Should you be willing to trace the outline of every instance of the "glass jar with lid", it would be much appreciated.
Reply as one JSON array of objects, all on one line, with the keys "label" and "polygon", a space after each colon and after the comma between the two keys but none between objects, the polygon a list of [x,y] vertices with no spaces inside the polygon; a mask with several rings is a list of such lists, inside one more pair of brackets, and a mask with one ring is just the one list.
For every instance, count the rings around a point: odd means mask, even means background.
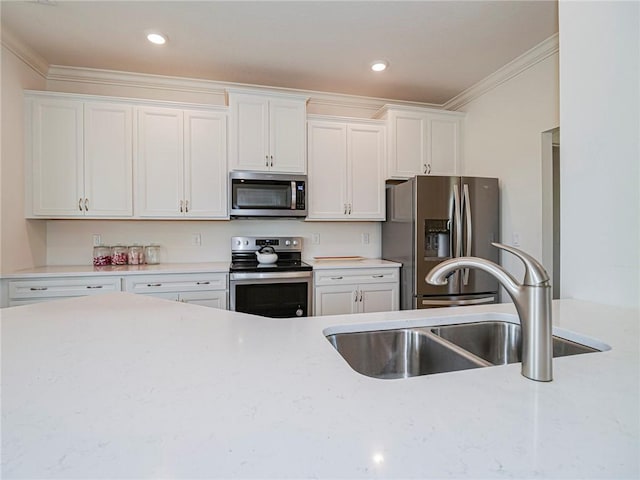
[{"label": "glass jar with lid", "polygon": [[111,247],[107,246],[100,245],[93,248],[93,265],[97,267],[106,266],[111,265],[112,261],[111,251]]},{"label": "glass jar with lid", "polygon": [[146,264],[160,264],[160,246],[156,244],[146,245],[144,253]]},{"label": "glass jar with lid", "polygon": [[113,265],[126,265],[128,262],[128,250],[127,246],[119,245],[120,244],[113,246],[111,250],[112,262]]},{"label": "glass jar with lid", "polygon": [[145,263],[144,256],[144,250],[142,246],[134,244],[128,248],[128,265],[140,265]]}]

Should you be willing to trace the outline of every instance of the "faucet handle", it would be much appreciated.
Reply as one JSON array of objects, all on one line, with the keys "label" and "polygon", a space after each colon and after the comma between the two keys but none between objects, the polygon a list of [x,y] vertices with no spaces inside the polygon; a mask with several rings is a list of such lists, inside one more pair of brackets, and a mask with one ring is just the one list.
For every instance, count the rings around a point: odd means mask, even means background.
[{"label": "faucet handle", "polygon": [[492,245],[500,249],[510,252],[520,259],[525,264],[525,276],[523,281],[523,285],[532,286],[545,286],[549,284],[550,277],[544,267],[533,257],[523,251],[507,245],[495,242],[492,242]]}]

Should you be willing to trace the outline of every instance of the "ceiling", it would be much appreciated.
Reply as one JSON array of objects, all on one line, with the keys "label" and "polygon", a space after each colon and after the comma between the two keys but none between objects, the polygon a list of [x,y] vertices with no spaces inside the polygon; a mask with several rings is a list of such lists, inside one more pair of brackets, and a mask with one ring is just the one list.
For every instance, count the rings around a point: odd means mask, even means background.
[{"label": "ceiling", "polygon": [[[3,31],[8,31],[46,60],[48,64],[135,72],[296,89],[330,92],[441,105],[478,82],[558,31],[557,1],[536,0],[530,1],[278,1],[20,1],[2,0],[0,4]],[[170,38],[165,46],[155,46],[145,40],[147,30],[159,30]],[[376,59],[388,60],[389,68],[381,73],[373,73],[368,67]]]}]

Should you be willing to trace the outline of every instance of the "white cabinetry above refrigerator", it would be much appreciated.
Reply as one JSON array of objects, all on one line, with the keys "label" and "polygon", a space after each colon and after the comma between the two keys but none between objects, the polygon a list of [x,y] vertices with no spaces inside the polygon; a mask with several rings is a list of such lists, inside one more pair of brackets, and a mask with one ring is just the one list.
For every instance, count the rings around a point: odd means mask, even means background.
[{"label": "white cabinetry above refrigerator", "polygon": [[376,114],[376,118],[384,119],[387,123],[388,139],[387,179],[407,179],[417,175],[456,175],[460,170],[464,113],[432,109],[410,107],[395,105],[387,105]]}]

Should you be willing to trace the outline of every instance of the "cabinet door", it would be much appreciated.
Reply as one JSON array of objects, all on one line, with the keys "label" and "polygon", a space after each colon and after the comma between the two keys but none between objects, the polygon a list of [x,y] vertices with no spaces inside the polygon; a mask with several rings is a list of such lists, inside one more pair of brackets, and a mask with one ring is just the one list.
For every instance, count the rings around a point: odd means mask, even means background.
[{"label": "cabinet door", "polygon": [[32,99],[30,111],[31,135],[29,144],[30,154],[30,164],[27,173],[27,182],[32,182],[27,191],[31,191],[31,213],[36,216],[63,217],[84,215],[84,179],[83,156],[83,103],[71,99]]},{"label": "cabinet door", "polygon": [[171,217],[182,216],[184,211],[183,188],[183,114],[181,110],[165,108],[140,108],[137,113],[138,117],[138,139],[136,165],[137,179],[136,214],[142,217]]},{"label": "cabinet door", "polygon": [[314,313],[316,316],[325,315],[333,315],[357,313],[359,306],[356,287],[348,285],[338,285],[336,286],[323,286],[315,288]]},{"label": "cabinet door", "polygon": [[360,308],[362,312],[367,313],[389,311],[395,311],[399,309],[398,303],[399,301],[399,293],[398,282],[395,283],[360,285],[361,297],[361,304]]},{"label": "cabinet door", "polygon": [[388,177],[402,179],[410,178],[418,174],[426,174],[428,168],[426,140],[427,119],[425,114],[417,112],[402,112],[389,112],[389,139],[390,145],[388,162]]},{"label": "cabinet door", "polygon": [[186,303],[221,309],[227,309],[227,291],[205,291],[203,292],[184,292],[179,295],[179,301]]},{"label": "cabinet door", "polygon": [[372,125],[358,125],[352,124],[347,127],[348,163],[348,173],[350,194],[349,205],[349,219],[384,220],[384,212],[385,206],[383,168],[384,152],[384,127]]},{"label": "cabinet door", "polygon": [[264,171],[269,170],[269,133],[268,129],[269,119],[269,103],[267,99],[260,96],[240,94],[230,95],[229,103],[231,112],[230,137],[230,167],[235,170],[251,170]]},{"label": "cabinet door", "polygon": [[344,124],[318,121],[308,123],[308,161],[309,171],[308,180],[309,186],[307,195],[308,203],[308,219],[345,219],[347,210],[346,125]]},{"label": "cabinet door", "polygon": [[219,113],[184,111],[185,131],[184,171],[185,175],[184,191],[185,207],[185,216],[192,217],[223,218],[227,216],[227,172],[226,149],[226,115]]},{"label": "cabinet door", "polygon": [[90,216],[119,216],[125,217],[133,215],[132,156],[132,110],[131,106],[105,103],[96,103],[84,105],[84,138],[85,196],[87,208],[85,215]]},{"label": "cabinet door", "polygon": [[269,123],[270,167],[271,171],[278,172],[306,173],[306,143],[305,139],[306,105],[303,101],[272,99],[269,104]]},{"label": "cabinet door", "polygon": [[460,138],[461,120],[454,117],[433,115],[429,115],[428,124],[428,157],[429,173],[437,175],[456,175],[458,171],[458,167],[460,159]]}]

